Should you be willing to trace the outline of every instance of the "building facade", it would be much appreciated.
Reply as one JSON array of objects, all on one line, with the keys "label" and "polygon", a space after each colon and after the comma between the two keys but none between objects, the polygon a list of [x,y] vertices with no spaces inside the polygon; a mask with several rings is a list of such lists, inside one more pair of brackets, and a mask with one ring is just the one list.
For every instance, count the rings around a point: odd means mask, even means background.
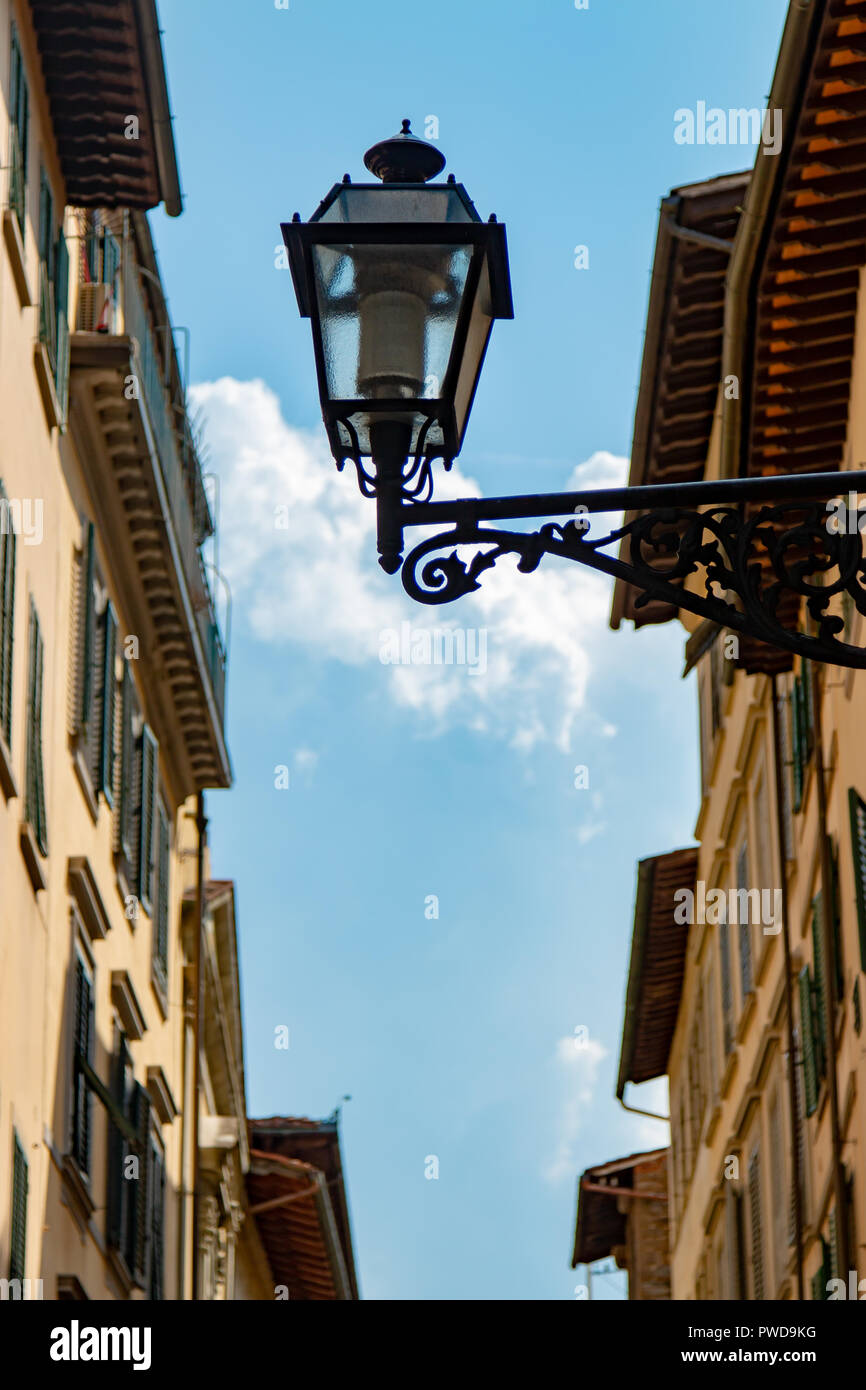
[{"label": "building facade", "polygon": [[[0,1270],[15,1295],[22,1280],[47,1299],[189,1297],[193,1279],[192,1059],[195,1012],[189,989],[195,954],[182,933],[182,900],[197,882],[197,804],[205,788],[229,786],[231,775],[224,734],[225,657],[201,550],[213,527],[147,217],[152,206],[180,213],[179,184],[156,13],[152,0],[63,5],[2,0],[0,10],[0,147],[5,153],[0,267],[0,769]],[[232,1094],[238,1126],[244,1130],[244,1093]]]},{"label": "building facade", "polygon": [[[866,1056],[862,1028],[866,959],[866,678],[862,672],[808,663],[685,614],[685,672],[695,670],[700,706],[701,783],[693,847],[641,864],[618,1089],[664,1075],[669,1081],[671,1133],[669,1203],[672,1299],[822,1299],[847,1297],[866,1272]],[[781,114],[785,140],[777,158],[760,147],[754,172],[676,190],[663,201],[651,291],[630,481],[636,483],[862,468],[866,452],[866,296],[862,294],[866,241],[856,214],[866,192],[866,168],[859,157],[866,100],[866,3],[820,0],[790,8],[768,106]],[[612,624],[667,622],[675,610],[656,601],[642,609],[622,582],[615,594]],[[866,643],[864,617],[850,593],[839,592],[830,607],[850,642]],[[809,610],[795,603],[785,612],[786,625],[806,628]]]}]

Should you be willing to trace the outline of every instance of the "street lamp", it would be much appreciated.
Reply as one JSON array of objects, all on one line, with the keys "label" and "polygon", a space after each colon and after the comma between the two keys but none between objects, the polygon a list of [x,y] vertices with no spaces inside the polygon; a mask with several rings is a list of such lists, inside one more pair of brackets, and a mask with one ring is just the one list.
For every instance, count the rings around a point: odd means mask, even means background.
[{"label": "street lamp", "polygon": [[[336,183],[307,224],[297,215],[282,227],[300,312],[311,320],[321,406],[332,452],[339,469],[352,460],[363,495],[376,499],[379,562],[389,574],[402,567],[403,586],[418,602],[446,603],[478,588],[481,575],[506,554],[516,555],[520,572],[534,571],[546,553],[573,560],[631,584],[649,599],[659,599],[779,648],[839,666],[866,667],[866,651],[839,639],[845,622],[832,608],[833,597],[847,593],[860,613],[866,614],[866,586],[858,512],[853,526],[832,526],[826,503],[843,492],[866,492],[866,472],[805,474],[507,497],[433,501],[435,459],[449,469],[460,451],[494,319],[513,317],[505,228],[493,218],[484,224],[461,183],[431,183],[446,163],[438,148],[414,137],[407,119],[400,133],[371,147],[363,160],[379,184]],[[786,592],[806,600],[814,631],[794,632],[782,620]],[[605,536],[590,535],[593,514],[628,512],[632,518]],[[403,531],[414,526],[448,528],[424,539],[403,558]],[[535,531],[511,531],[482,523],[554,517]]]}]

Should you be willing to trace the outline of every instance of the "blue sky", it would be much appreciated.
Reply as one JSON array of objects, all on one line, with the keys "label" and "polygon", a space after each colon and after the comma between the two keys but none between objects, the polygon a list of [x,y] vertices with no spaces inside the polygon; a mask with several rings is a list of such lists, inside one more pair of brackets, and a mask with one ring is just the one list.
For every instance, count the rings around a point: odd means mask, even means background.
[{"label": "blue sky", "polygon": [[[665,1140],[665,1129],[622,1112],[614,1098],[637,859],[690,842],[699,801],[694,683],[681,681],[682,629],[608,632],[608,583],[551,561],[526,578],[501,565],[480,594],[445,609],[416,609],[376,564],[371,512],[348,475],[337,477],[322,440],[308,323],[299,320],[288,273],[275,267],[280,220],[307,216],[344,171],[361,179],[363,150],[411,117],[417,134],[436,115],[441,148],[484,217],[494,211],[508,227],[516,320],[496,325],[455,485],[493,495],[622,480],[629,447],[659,198],[675,185],[752,165],[751,149],[675,144],[673,111],[703,101],[720,107],[765,106],[785,13],[784,0],[731,0],[723,7],[682,0],[594,0],[581,12],[568,0],[534,3],[293,0],[285,11],[269,0],[160,0],[186,211],[180,220],[152,219],[175,323],[191,328],[191,375],[220,485],[220,563],[234,594],[227,721],[237,784],[210,798],[213,873],[238,883],[249,1112],[327,1115],[345,1094],[343,1144],[362,1294],[371,1299],[573,1299],[578,1276],[570,1270],[576,1179],[583,1167]],[[406,623],[485,632],[487,669],[391,666],[379,661],[382,633]],[[575,246],[589,247],[589,269],[574,269]],[[274,1048],[277,1026],[289,1026],[290,1050]],[[278,765],[289,768],[289,789],[274,788]],[[588,767],[589,787],[575,788],[575,766]],[[430,1155],[439,1159],[439,1179],[424,1178]],[[609,1297],[623,1295],[617,1279],[601,1279]],[[275,508],[286,507],[287,529],[275,527]]]}]

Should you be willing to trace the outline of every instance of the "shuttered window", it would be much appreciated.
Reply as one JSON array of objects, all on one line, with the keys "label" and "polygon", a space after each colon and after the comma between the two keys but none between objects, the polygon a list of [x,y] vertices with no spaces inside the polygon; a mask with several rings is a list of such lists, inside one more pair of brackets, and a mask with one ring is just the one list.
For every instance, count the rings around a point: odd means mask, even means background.
[{"label": "shuttered window", "polygon": [[22,239],[25,235],[26,219],[26,196],[29,144],[29,93],[17,29],[13,22],[11,36],[10,90],[10,146],[8,162],[10,173],[9,202],[16,215]]},{"label": "shuttered window", "polygon": [[751,1272],[753,1299],[760,1302],[764,1299],[764,1242],[762,1222],[762,1211],[760,1161],[759,1151],[756,1147],[749,1161],[748,1174],[748,1194],[750,1221]]},{"label": "shuttered window", "polygon": [[0,731],[8,749],[11,745],[13,649],[16,539],[12,515],[4,488],[0,481]]},{"label": "shuttered window", "polygon": [[157,857],[155,954],[165,980],[167,974],[170,874],[170,839],[168,819],[164,807],[160,801],[157,811]]},{"label": "shuttered window", "polygon": [[851,839],[855,881],[858,919],[861,969],[866,971],[866,804],[852,786],[848,792],[851,832]]},{"label": "shuttered window", "polygon": [[817,1107],[818,1081],[819,1072],[816,1054],[816,1024],[811,973],[808,967],[803,967],[798,976],[801,1029],[801,1042],[805,1091],[805,1106],[807,1115],[812,1115]]},{"label": "shuttered window", "polygon": [[150,1103],[147,1091],[134,1080],[132,1065],[125,1037],[121,1033],[113,1060],[111,1090],[117,1108],[126,1122],[127,1133],[123,1132],[109,1112],[108,1179],[108,1239],[111,1246],[120,1253],[133,1280],[143,1288],[147,1287],[151,1241],[150,1179],[151,1175]]},{"label": "shuttered window", "polygon": [[95,571],[95,537],[93,523],[88,523],[81,572],[81,591],[79,603],[80,641],[80,665],[79,680],[80,698],[78,714],[79,724],[85,738],[91,726],[94,689],[94,652],[96,640],[96,605],[94,589]]},{"label": "shuttered window", "polygon": [[[782,780],[785,857],[789,860],[794,858],[792,774],[792,760],[783,757]],[[789,700],[781,692],[777,702],[780,724],[780,745],[782,750],[793,747],[792,738]]]},{"label": "shuttered window", "polygon": [[153,878],[154,873],[156,801],[158,766],[157,743],[149,727],[144,725],[138,747],[139,763],[137,821],[137,895],[145,910],[150,913],[152,909]]},{"label": "shuttered window", "polygon": [[745,1002],[746,996],[751,992],[753,985],[751,938],[751,929],[750,925],[751,905],[747,896],[749,886],[748,847],[744,839],[737,857],[738,910],[740,914],[739,933],[741,1001]]},{"label": "shuttered window", "polygon": [[114,798],[115,766],[116,681],[115,668],[117,644],[117,623],[112,604],[107,602],[102,618],[101,667],[100,671],[101,683],[99,694],[100,726],[99,733],[99,756],[96,779],[96,791],[102,793],[108,805],[112,807]]},{"label": "shuttered window", "polygon": [[[794,1083],[797,1124],[797,1148],[800,1185],[800,1205],[803,1222],[807,1222],[807,1184],[806,1165],[807,1157],[805,1127],[804,1085],[800,1065],[795,1065],[794,1070]],[[794,1245],[796,1218],[793,1181],[791,1187],[788,1240],[789,1245]],[[799,1034],[801,1054],[803,1050],[802,1040],[803,1030],[802,1008]]]},{"label": "shuttered window", "polygon": [[791,705],[791,744],[794,791],[794,812],[801,808],[806,769],[813,745],[813,715],[811,667],[809,661],[802,661],[800,671],[794,678],[790,699]]},{"label": "shuttered window", "polygon": [[23,1280],[25,1276],[28,1187],[29,1182],[28,1165],[23,1148],[19,1140],[17,1133],[13,1133],[13,1160],[10,1257],[9,1276],[10,1280]]},{"label": "shuttered window", "polygon": [[165,1193],[165,1164],[162,1150],[158,1143],[152,1138],[150,1152],[149,1199],[150,1208],[149,1215],[150,1245],[149,1296],[151,1301],[161,1300],[164,1296],[164,1243]]},{"label": "shuttered window", "polygon": [[814,977],[813,979],[815,1050],[818,1081],[825,1075],[825,1040],[827,1036],[828,1003],[826,966],[824,948],[823,921],[823,894],[819,891],[812,903],[812,932]]},{"label": "shuttered window", "polygon": [[25,816],[32,827],[40,853],[47,857],[48,849],[47,827],[45,805],[42,742],[43,678],[44,650],[39,623],[35,608],[31,602],[30,620],[27,743]]},{"label": "shuttered window", "polygon": [[135,699],[132,679],[128,662],[124,662],[121,690],[121,717],[119,801],[117,811],[117,848],[130,866],[133,860],[134,828],[133,770],[135,759],[135,744],[133,726],[135,710]]},{"label": "shuttered window", "polygon": [[81,1063],[92,1064],[94,1004],[92,982],[80,957],[76,955],[75,964],[75,991],[73,1021],[74,1028],[73,1045],[73,1104],[71,1149],[72,1155],[80,1171],[86,1175],[90,1174],[92,1116],[92,1096]]},{"label": "shuttered window", "polygon": [[719,929],[719,938],[722,1004],[724,1048],[726,1057],[730,1052],[733,1044],[733,1006],[730,949],[729,928],[727,921],[720,924]]},{"label": "shuttered window", "polygon": [[812,1301],[827,1301],[829,1297],[827,1284],[830,1277],[830,1254],[827,1242],[822,1238],[820,1244],[822,1258],[820,1266],[811,1279],[811,1293]]},{"label": "shuttered window", "polygon": [[780,1093],[776,1086],[771,1097],[768,1115],[769,1137],[769,1152],[768,1167],[770,1182],[772,1221],[773,1274],[776,1287],[784,1277],[786,1245],[785,1239],[786,1193],[788,1189],[785,1182],[785,1148],[783,1138]]}]

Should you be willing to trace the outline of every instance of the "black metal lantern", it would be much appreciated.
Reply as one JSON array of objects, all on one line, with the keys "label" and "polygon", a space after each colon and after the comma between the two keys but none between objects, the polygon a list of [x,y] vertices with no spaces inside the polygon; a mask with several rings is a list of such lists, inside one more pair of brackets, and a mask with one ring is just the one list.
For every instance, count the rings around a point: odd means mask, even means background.
[{"label": "black metal lantern", "polygon": [[[422,604],[446,604],[478,589],[483,576],[504,556],[515,557],[519,571],[531,574],[547,555],[576,562],[635,586],[643,602],[654,598],[786,651],[841,666],[866,668],[866,649],[846,641],[845,620],[834,608],[844,595],[866,617],[866,571],[859,508],[854,527],[840,532],[827,523],[831,500],[846,492],[866,493],[866,471],[786,475],[502,497],[433,500],[433,459],[449,467],[460,450],[494,319],[513,316],[505,230],[495,219],[482,223],[462,184],[432,182],[446,163],[437,148],[412,136],[407,119],[400,134],[369,149],[364,162],[379,184],[336,184],[306,225],[296,216],[282,227],[301,315],[311,318],[322,411],[337,466],[354,461],[362,493],[376,499],[378,559],[389,574],[401,568],[405,591]],[[790,594],[807,607],[811,631],[792,630],[785,615]],[[593,533],[593,517],[622,511],[627,519],[608,534]],[[404,530],[417,527],[429,533],[403,558]],[[511,529],[502,522],[546,518],[537,530]]]},{"label": "black metal lantern", "polygon": [[[430,493],[430,462],[440,457],[448,468],[460,450],[494,319],[513,316],[505,230],[494,218],[483,224],[464,187],[450,176],[446,183],[429,183],[446,163],[438,149],[412,136],[407,119],[400,134],[371,147],[364,164],[382,182],[371,184],[336,183],[308,224],[296,217],[282,228],[301,314],[311,319],[322,410],[333,456],[341,469],[347,458],[356,464],[363,489],[371,495],[397,490],[403,499]],[[372,459],[372,473],[363,466],[363,458]]]}]

